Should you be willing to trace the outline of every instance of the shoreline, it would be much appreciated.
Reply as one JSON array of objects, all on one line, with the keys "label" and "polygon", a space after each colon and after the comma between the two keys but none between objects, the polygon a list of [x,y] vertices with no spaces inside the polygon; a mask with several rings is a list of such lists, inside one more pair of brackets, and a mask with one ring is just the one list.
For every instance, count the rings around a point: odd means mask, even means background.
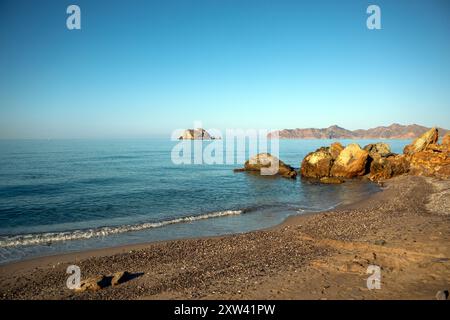
[{"label": "shoreline", "polygon": [[[58,260],[59,263],[76,260],[84,259],[90,257],[97,257],[116,254],[126,252],[132,250],[138,250],[146,248],[148,245],[178,241],[209,239],[219,239],[225,237],[232,237],[241,234],[264,231],[273,231],[290,224],[291,219],[295,219],[300,217],[321,214],[337,210],[345,210],[346,208],[350,208],[360,202],[364,202],[368,198],[373,196],[378,193],[382,192],[382,188],[365,197],[349,204],[338,204],[329,209],[321,211],[306,211],[299,214],[291,215],[287,217],[281,222],[271,226],[244,232],[238,232],[227,234],[208,236],[195,236],[182,238],[163,240],[148,241],[114,246],[102,248],[96,248],[70,252],[62,253],[57,253],[49,255],[39,256],[17,261],[8,262],[4,264],[0,264],[0,274],[3,270],[16,269],[21,269],[41,266],[44,264],[54,264],[54,260]],[[367,183],[373,183],[375,182],[367,181]],[[78,241],[79,239],[74,240]]]},{"label": "shoreline", "polygon": [[[362,200],[326,211],[290,216],[278,225],[260,230],[227,235],[159,241],[135,244],[34,258],[0,266],[0,299],[186,299],[313,299],[406,298],[433,299],[437,290],[448,289],[450,276],[449,214],[434,212],[429,198],[437,194],[434,180],[429,178],[403,176],[387,181],[386,187]],[[113,288],[109,287],[97,292],[75,293],[65,287],[66,269],[69,264],[80,264],[83,278],[122,271],[136,272],[144,275]],[[402,279],[405,283],[395,285],[387,292],[364,288],[366,277],[366,266],[377,261],[388,274],[387,278],[397,282]],[[427,279],[425,286],[422,278],[428,274],[416,275],[404,274],[405,270],[420,269],[423,263],[431,263],[427,268],[434,279]],[[416,289],[415,293],[402,291],[408,283]],[[449,181],[441,181],[444,191],[449,189]],[[449,197],[438,197],[440,202],[434,207],[442,207],[442,200]],[[398,236],[405,229],[404,238]],[[430,239],[428,232],[436,233]],[[414,238],[414,242],[406,241],[410,237]]]},{"label": "shoreline", "polygon": [[5,270],[13,269],[16,270],[33,268],[41,266],[45,264],[55,264],[55,259],[59,263],[70,261],[75,261],[91,257],[98,257],[112,255],[137,250],[144,249],[150,245],[174,242],[179,241],[210,239],[218,239],[226,237],[231,237],[243,234],[264,231],[272,231],[282,227],[292,218],[300,216],[306,216],[320,214],[333,210],[339,207],[338,207],[324,211],[312,212],[306,212],[296,215],[289,216],[280,223],[273,226],[245,232],[239,232],[228,234],[209,236],[194,236],[190,237],[166,240],[160,240],[129,244],[115,246],[103,248],[88,249],[79,251],[55,254],[35,257],[18,261],[11,262],[0,265],[0,273]]},{"label": "shoreline", "polygon": [[[38,266],[46,262],[51,264],[54,259],[60,259],[64,261],[76,259],[80,259],[92,256],[101,256],[105,254],[112,254],[141,249],[151,244],[161,243],[175,241],[182,241],[192,239],[210,239],[226,237],[252,232],[265,231],[271,231],[283,226],[289,219],[301,216],[306,216],[324,213],[335,210],[342,210],[366,199],[382,191],[379,187],[378,189],[363,197],[361,196],[357,201],[346,204],[339,203],[327,209],[319,211],[304,211],[300,213],[289,215],[280,222],[270,226],[247,231],[220,234],[216,235],[195,236],[195,235],[181,238],[154,240],[125,244],[94,248],[70,251],[66,252],[59,252],[46,255],[40,255],[20,260],[3,263],[0,264],[0,272],[2,268],[7,269],[17,264],[22,270],[22,264],[27,265]],[[211,213],[205,213],[198,216],[190,216],[183,218],[176,218],[181,220],[189,218],[194,218],[194,223],[198,220],[204,220],[197,218],[204,216],[213,214],[220,211],[216,211]],[[377,184],[368,180],[357,179],[347,183],[364,183]],[[246,214],[247,207],[242,209],[231,209],[225,211],[242,211],[242,214]],[[75,239],[72,241],[83,241],[86,239]],[[166,222],[162,221],[160,222],[151,222],[155,224]],[[222,218],[221,217],[211,217],[213,218]],[[91,240],[94,238],[90,238],[86,240]],[[185,223],[191,222],[187,220]]]}]

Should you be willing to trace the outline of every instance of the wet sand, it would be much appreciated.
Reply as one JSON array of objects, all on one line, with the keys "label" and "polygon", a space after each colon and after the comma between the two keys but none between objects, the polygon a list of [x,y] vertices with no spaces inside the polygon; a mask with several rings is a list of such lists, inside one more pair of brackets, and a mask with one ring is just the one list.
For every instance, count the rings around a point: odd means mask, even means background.
[{"label": "wet sand", "polygon": [[[356,203],[327,212],[290,217],[282,224],[271,229],[227,236],[170,241],[128,246],[40,258],[11,264],[0,267],[0,299],[435,299],[437,290],[450,290],[450,181],[419,177],[403,176],[387,181],[382,191]],[[109,275],[119,271],[128,271],[138,276],[115,287],[107,287],[99,291],[78,293],[66,288],[66,267],[72,264],[79,265],[82,279],[100,275]],[[366,272],[369,264],[381,267],[381,289],[368,290],[366,283],[369,276]]]}]

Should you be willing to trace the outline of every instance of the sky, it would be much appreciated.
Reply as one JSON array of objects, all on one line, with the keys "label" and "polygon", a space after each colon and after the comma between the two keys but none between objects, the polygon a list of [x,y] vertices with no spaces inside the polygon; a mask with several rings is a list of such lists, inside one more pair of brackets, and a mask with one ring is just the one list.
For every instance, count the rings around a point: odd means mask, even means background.
[{"label": "sky", "polygon": [[[0,139],[33,138],[46,139],[69,138],[142,137],[170,134],[174,129],[194,127],[194,121],[201,121],[204,128],[280,129],[284,128],[325,127],[336,124],[349,129],[368,128],[395,123],[450,127],[450,0],[299,1],[227,0],[161,0],[157,1],[49,0],[0,0]],[[70,30],[66,28],[67,6],[77,4],[81,10],[81,30]],[[367,8],[372,3],[381,8],[381,30],[369,30],[366,26]]]}]

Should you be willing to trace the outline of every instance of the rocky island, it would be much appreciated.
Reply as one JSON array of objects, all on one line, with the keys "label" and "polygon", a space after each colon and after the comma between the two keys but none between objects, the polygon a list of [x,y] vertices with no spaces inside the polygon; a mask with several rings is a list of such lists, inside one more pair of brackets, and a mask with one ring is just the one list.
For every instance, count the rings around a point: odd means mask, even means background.
[{"label": "rocky island", "polygon": [[210,140],[221,139],[211,136],[205,129],[199,128],[195,128],[197,129],[189,129],[185,130],[181,136],[180,135],[179,140]]}]

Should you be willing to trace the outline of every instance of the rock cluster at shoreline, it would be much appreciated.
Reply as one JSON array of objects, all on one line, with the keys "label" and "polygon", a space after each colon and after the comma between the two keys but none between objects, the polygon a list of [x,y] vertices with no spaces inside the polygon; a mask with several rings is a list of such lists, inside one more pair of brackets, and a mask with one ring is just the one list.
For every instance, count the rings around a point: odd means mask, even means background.
[{"label": "rock cluster at shoreline", "polygon": [[328,178],[341,178],[345,179],[366,176],[373,181],[388,179],[399,175],[406,174],[444,178],[450,177],[450,137],[448,133],[444,136],[442,144],[438,144],[438,132],[437,128],[432,128],[404,148],[403,154],[396,154],[392,153],[389,145],[381,142],[367,145],[363,148],[353,142],[344,148],[338,141],[329,147],[322,147],[310,153],[303,159],[300,170],[302,177],[319,179],[324,182]]},{"label": "rock cluster at shoreline", "polygon": [[[328,147],[322,147],[308,154],[301,163],[299,172],[302,177],[316,179],[321,182],[334,184],[341,183],[348,179],[360,177],[365,177],[373,181],[385,180],[404,174],[443,178],[450,178],[450,132],[444,136],[441,144],[438,144],[439,137],[438,128],[432,128],[405,147],[402,154],[392,153],[390,146],[383,142],[368,144],[362,148],[354,142],[344,147],[340,142],[334,142]],[[261,168],[269,168],[274,161],[279,163],[279,169],[275,174],[290,178],[296,178],[297,174],[294,168],[286,164],[268,153],[261,153],[249,159],[241,169],[235,169],[235,172],[245,171],[252,172],[261,172]]]}]

